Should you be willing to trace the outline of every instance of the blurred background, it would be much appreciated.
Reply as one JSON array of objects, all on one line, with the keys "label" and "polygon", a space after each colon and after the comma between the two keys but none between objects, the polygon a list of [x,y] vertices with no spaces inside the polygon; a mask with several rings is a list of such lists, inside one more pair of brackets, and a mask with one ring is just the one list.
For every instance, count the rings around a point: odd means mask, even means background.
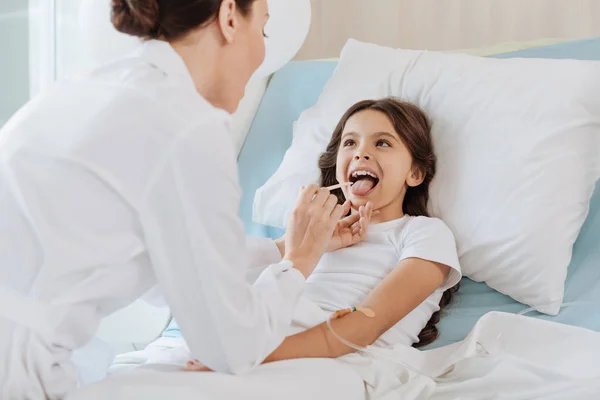
[{"label": "blurred background", "polygon": [[42,88],[52,83],[55,79],[80,69],[84,62],[79,46],[78,37],[78,13],[81,0],[0,0],[0,127],[21,106]]},{"label": "blurred background", "polygon": [[[543,44],[564,40],[600,36],[600,1],[596,0],[312,0],[312,24],[308,38],[296,58],[301,60],[337,57],[346,40],[350,37],[389,46],[416,49],[445,50],[470,49],[500,44],[537,41]],[[0,127],[25,102],[56,79],[89,67],[91,62],[82,43],[79,14],[83,0],[0,0]]]},{"label": "blurred background", "polygon": [[565,40],[600,36],[600,1],[596,0],[311,0],[313,15],[311,29],[303,48],[297,56],[301,59],[326,58],[336,57],[349,37],[386,46],[410,49],[451,50],[481,48],[508,42],[519,43],[543,40]]}]

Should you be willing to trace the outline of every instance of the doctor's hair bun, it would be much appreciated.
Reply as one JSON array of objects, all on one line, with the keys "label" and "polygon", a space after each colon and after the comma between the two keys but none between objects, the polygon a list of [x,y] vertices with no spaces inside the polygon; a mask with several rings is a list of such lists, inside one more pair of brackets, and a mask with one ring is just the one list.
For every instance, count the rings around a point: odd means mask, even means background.
[{"label": "doctor's hair bun", "polygon": [[[120,32],[145,39],[163,39],[169,41],[180,39],[188,33],[209,23],[217,18],[223,0],[112,0],[112,22],[115,28]],[[247,16],[251,11],[253,3],[257,0],[235,0],[236,8],[243,16]]]},{"label": "doctor's hair bun", "polygon": [[112,13],[111,17],[114,27],[119,31],[126,34],[143,38],[150,39],[158,37],[158,30],[160,23],[160,12],[158,0],[112,0]]}]

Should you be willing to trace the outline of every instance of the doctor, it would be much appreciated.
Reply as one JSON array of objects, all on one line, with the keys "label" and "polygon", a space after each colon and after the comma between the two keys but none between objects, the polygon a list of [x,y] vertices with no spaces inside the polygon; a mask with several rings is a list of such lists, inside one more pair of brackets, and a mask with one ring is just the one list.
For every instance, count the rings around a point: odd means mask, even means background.
[{"label": "doctor", "polygon": [[[240,197],[235,154],[229,131],[231,120],[248,80],[264,59],[263,29],[268,17],[267,0],[112,0],[112,22],[118,30],[147,40],[134,56],[108,64],[82,79],[66,81],[32,101],[14,116],[0,132],[0,399],[59,399],[78,385],[78,371],[71,359],[72,351],[91,341],[102,318],[130,304],[158,284],[174,315],[194,356],[214,371],[244,373],[262,362],[282,341],[305,280],[324,252],[341,241],[333,229],[348,208],[336,205],[336,198],[312,185],[302,191],[283,242],[246,240],[237,214]],[[269,265],[252,287],[244,279],[249,266]]]}]

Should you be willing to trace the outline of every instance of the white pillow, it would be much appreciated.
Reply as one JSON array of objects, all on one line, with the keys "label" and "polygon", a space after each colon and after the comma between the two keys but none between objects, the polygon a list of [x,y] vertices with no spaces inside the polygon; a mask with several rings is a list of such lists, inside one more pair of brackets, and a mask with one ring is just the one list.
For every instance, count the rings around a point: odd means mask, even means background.
[{"label": "white pillow", "polygon": [[476,281],[484,281],[491,287],[545,313],[557,314],[564,295],[564,284],[574,242],[586,217],[595,183],[599,176],[600,130],[600,63],[574,60],[510,59],[503,60],[429,52],[396,50],[350,40],[344,48],[339,64],[315,106],[303,113],[295,127],[293,143],[277,172],[257,193],[254,206],[255,220],[260,223],[283,227],[301,185],[318,181],[317,161],[341,115],[355,102],[363,99],[396,96],[419,105],[431,118],[435,151],[438,158],[438,171],[431,187],[430,209],[433,216],[442,218],[454,232],[464,275]]}]

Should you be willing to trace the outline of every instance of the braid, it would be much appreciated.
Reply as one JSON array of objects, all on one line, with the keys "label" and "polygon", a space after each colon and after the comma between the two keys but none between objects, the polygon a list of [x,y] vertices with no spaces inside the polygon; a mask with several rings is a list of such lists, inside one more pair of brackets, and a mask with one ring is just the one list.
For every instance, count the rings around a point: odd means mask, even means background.
[{"label": "braid", "polygon": [[439,336],[439,332],[436,325],[439,323],[441,315],[441,311],[445,308],[450,305],[455,294],[459,289],[460,283],[445,291],[443,294],[439,304],[440,310],[434,313],[433,314],[428,322],[418,336],[419,342],[415,343],[413,347],[417,348],[425,346],[430,344],[434,342]]}]

